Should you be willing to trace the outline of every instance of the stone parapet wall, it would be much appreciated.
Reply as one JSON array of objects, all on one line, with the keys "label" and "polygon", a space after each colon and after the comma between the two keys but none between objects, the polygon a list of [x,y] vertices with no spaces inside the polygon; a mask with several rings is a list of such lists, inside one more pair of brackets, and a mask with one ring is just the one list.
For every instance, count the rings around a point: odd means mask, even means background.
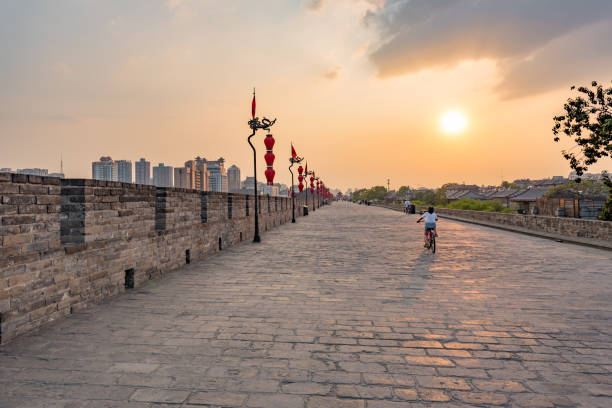
[{"label": "stone parapet wall", "polygon": [[[512,214],[478,211],[436,208],[436,212],[440,217],[479,224],[554,239],[604,248],[612,249],[612,222],[572,218],[530,215]],[[404,206],[400,204],[376,204],[380,206],[403,212]],[[427,207],[417,206],[417,211],[426,211]]]},{"label": "stone parapet wall", "polygon": [[[5,343],[15,337],[125,291],[126,286],[138,286],[184,265],[243,241],[253,240],[255,196],[211,192],[81,179],[67,179],[0,173],[0,342]],[[291,221],[291,201],[287,197],[260,197],[260,233]],[[296,217],[300,216],[303,200],[299,196],[296,200]]]}]

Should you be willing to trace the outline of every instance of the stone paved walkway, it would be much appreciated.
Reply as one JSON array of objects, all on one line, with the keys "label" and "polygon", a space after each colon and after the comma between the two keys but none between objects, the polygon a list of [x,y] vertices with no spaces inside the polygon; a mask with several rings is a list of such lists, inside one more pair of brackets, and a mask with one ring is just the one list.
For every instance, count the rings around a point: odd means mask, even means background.
[{"label": "stone paved walkway", "polygon": [[0,407],[148,407],[185,406],[315,408],[366,408],[477,406],[550,407],[557,406],[612,407],[612,253],[445,220],[440,221],[439,252],[434,256],[422,250],[421,229],[414,217],[380,208],[338,203],[264,235],[262,245],[245,243],[87,311],[0,348]]}]

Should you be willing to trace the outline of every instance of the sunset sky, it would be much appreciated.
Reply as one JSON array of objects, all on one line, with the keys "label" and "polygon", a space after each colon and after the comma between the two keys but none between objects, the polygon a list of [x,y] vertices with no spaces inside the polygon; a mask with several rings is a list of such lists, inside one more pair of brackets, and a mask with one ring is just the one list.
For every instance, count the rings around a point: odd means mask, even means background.
[{"label": "sunset sky", "polygon": [[[277,181],[289,183],[290,142],[330,187],[343,189],[385,184],[435,187],[449,181],[495,185],[504,180],[568,175],[569,167],[559,151],[571,145],[569,139],[558,145],[552,141],[552,116],[561,113],[572,84],[583,85],[594,79],[612,86],[612,0],[260,0],[256,1],[208,0],[3,0],[0,7],[0,167],[41,167],[58,172],[61,153],[67,177],[91,177],[91,162],[103,155],[136,161],[143,156],[152,162],[178,166],[198,155],[214,160],[221,156],[242,169],[242,178],[252,174],[252,153],[247,143],[252,88],[256,86],[258,115],[279,118],[274,129]],[[466,118],[465,130],[454,133],[446,132],[439,126],[442,115],[453,110]],[[263,180],[264,131],[256,139],[261,166],[258,177]],[[612,160],[606,159],[589,171],[612,170]]]}]

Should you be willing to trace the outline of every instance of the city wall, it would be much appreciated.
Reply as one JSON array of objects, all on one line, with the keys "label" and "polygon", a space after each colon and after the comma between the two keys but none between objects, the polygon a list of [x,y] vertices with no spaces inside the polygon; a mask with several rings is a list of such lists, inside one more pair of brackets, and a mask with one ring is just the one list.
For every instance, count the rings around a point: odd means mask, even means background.
[{"label": "city wall", "polygon": [[[64,317],[72,313],[163,275],[184,265],[243,241],[252,241],[254,233],[254,196],[170,188],[83,179],[67,179],[0,173],[0,343],[5,343],[17,336]],[[291,202],[288,198],[259,196],[259,219],[260,233],[291,221]],[[303,202],[299,197],[296,201],[296,217],[300,216]]]},{"label": "city wall", "polygon": [[[483,225],[553,239],[605,248],[612,249],[612,222],[559,217],[498,213],[478,211],[436,208],[436,212],[440,217]],[[379,205],[381,206],[400,211],[404,209],[403,205],[399,204]],[[418,211],[426,211],[427,207],[416,206]]]}]

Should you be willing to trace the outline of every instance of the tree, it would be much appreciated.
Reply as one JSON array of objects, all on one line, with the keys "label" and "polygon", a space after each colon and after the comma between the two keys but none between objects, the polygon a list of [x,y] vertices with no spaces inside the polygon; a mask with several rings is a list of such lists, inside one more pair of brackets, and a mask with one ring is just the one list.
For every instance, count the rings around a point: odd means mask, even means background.
[{"label": "tree", "polygon": [[[589,166],[597,162],[600,158],[612,156],[612,87],[605,88],[593,80],[590,88],[584,87],[578,87],[579,95],[574,98],[569,98],[564,105],[565,114],[553,118],[555,123],[552,130],[555,136],[554,141],[559,142],[561,133],[573,139],[577,144],[571,149],[562,151],[563,157],[568,160],[572,169],[581,177]],[[579,152],[570,152],[577,147],[579,148]],[[572,85],[571,90],[576,88]]]},{"label": "tree", "polygon": [[458,184],[456,183],[447,183],[443,185],[436,191],[435,204],[438,205],[444,205],[448,204],[448,200],[446,196],[447,191],[449,187],[456,185]]},{"label": "tree", "polygon": [[371,188],[368,192],[367,197],[370,200],[376,200],[383,201],[387,192],[387,189],[383,186],[376,186]]},{"label": "tree", "polygon": [[507,181],[503,181],[501,185],[502,188],[507,189],[520,189],[521,187],[513,183],[511,183]]},{"label": "tree", "polygon": [[428,205],[434,205],[435,203],[435,192],[432,190],[422,190],[415,192],[412,196],[413,202],[420,202],[424,203]]},{"label": "tree", "polygon": [[398,190],[398,196],[403,197],[407,196],[410,190],[410,187],[408,186],[401,186]]},{"label": "tree", "polygon": [[592,180],[585,180],[581,182],[576,181],[552,187],[544,194],[548,198],[578,198],[587,197],[591,198],[596,197],[606,197],[608,189],[603,183]]},{"label": "tree", "polygon": [[603,174],[603,179],[604,183],[608,189],[608,198],[602,209],[602,212],[599,218],[604,221],[612,221],[612,182],[605,171]]}]

